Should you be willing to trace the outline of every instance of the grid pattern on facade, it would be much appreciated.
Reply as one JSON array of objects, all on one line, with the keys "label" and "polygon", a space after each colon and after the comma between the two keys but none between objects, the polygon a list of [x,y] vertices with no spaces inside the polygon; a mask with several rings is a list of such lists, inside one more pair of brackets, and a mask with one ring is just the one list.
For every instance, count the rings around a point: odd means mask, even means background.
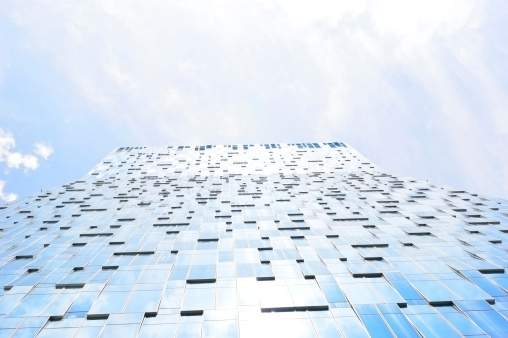
[{"label": "grid pattern on facade", "polygon": [[508,252],[508,201],[432,185],[427,182],[385,173],[344,142],[319,143],[160,147],[130,147],[115,149],[83,179],[0,207],[0,336],[101,336],[256,337],[263,336],[344,337],[392,336],[403,337],[436,336],[502,336],[508,334]]}]

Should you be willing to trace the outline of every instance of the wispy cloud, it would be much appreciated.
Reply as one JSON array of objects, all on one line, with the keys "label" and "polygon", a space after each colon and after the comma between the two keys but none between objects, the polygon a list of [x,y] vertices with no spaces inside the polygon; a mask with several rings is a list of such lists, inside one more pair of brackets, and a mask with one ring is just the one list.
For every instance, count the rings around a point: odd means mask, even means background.
[{"label": "wispy cloud", "polygon": [[383,1],[315,1],[311,4],[288,1],[195,1],[191,2],[151,1],[147,4],[129,0],[79,3],[34,1],[29,4],[11,2],[5,11],[16,26],[25,50],[48,61],[70,89],[92,113],[109,121],[113,128],[123,130],[137,142],[148,144],[262,142],[266,141],[345,140],[387,169],[493,194],[508,195],[508,158],[502,155],[508,142],[507,74],[500,74],[498,68],[506,63],[508,54],[502,43],[506,26],[501,13],[508,7],[505,3],[475,0]]}]

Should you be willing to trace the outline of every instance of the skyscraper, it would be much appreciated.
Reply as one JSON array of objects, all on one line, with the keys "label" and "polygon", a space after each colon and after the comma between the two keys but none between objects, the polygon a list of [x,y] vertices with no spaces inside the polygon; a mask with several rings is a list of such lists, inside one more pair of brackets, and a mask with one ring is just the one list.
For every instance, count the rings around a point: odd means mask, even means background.
[{"label": "skyscraper", "polygon": [[338,337],[387,336],[408,337],[429,336],[508,335],[508,252],[508,201],[436,186],[424,181],[387,174],[343,142],[322,143],[161,147],[130,147],[116,149],[80,180],[0,207],[0,336],[101,336],[226,337]]}]

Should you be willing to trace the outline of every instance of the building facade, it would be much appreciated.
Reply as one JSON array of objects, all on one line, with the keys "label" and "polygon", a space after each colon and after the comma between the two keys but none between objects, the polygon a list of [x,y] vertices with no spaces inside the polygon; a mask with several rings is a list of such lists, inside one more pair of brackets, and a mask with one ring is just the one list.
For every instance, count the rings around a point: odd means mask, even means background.
[{"label": "building facade", "polygon": [[387,174],[344,142],[325,143],[160,147],[130,147],[116,149],[81,180],[0,206],[0,336],[79,337],[331,337],[508,336],[508,201],[433,185],[425,181]]}]

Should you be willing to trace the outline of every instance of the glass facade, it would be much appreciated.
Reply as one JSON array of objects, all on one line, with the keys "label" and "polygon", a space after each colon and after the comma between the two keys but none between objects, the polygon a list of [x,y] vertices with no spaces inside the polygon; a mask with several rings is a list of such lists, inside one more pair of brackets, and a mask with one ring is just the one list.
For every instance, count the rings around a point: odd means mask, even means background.
[{"label": "glass facade", "polygon": [[129,147],[116,149],[81,180],[0,206],[0,337],[16,336],[115,337],[361,337],[508,336],[508,246],[508,202],[384,172],[344,142],[319,143],[160,147]]}]

